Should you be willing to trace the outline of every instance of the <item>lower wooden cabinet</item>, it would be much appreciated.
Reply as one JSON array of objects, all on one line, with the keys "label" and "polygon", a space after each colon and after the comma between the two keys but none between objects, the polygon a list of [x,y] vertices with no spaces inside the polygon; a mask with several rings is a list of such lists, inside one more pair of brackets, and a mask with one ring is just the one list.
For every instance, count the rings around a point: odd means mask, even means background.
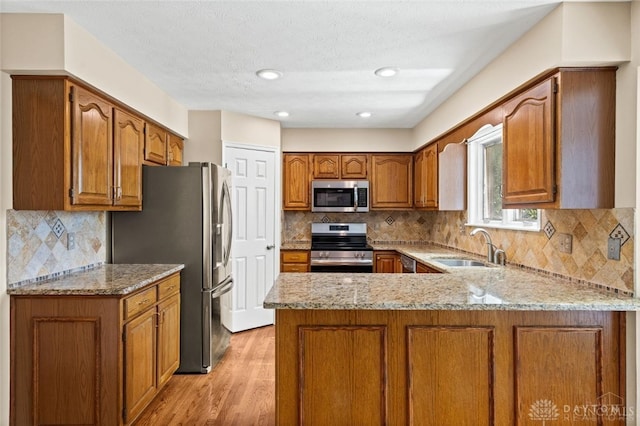
[{"label": "lower wooden cabinet", "polygon": [[12,371],[10,424],[15,425],[67,425],[72,424],[95,425],[120,425],[131,424],[150,402],[179,366],[180,326],[180,274],[175,274],[126,296],[11,296],[11,365]]},{"label": "lower wooden cabinet", "polygon": [[625,410],[624,312],[564,311],[555,312],[529,311],[450,311],[276,310],[276,424],[299,424],[480,425],[539,425],[543,419],[562,423],[625,424],[623,416],[579,418],[586,406]]},{"label": "lower wooden cabinet", "polygon": [[441,271],[419,262],[417,262],[416,265],[416,273],[441,273]]},{"label": "lower wooden cabinet", "polygon": [[395,251],[374,251],[374,273],[402,273],[403,269],[400,260],[400,254]]},{"label": "lower wooden cabinet", "polygon": [[309,250],[281,250],[280,255],[281,258],[280,269],[281,272],[310,272],[310,254]]}]

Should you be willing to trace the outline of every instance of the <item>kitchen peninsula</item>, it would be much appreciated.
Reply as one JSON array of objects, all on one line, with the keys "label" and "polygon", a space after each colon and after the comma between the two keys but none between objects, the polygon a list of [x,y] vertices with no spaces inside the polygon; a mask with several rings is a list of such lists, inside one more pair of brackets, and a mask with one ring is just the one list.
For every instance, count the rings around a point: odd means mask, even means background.
[{"label": "kitchen peninsula", "polygon": [[573,407],[587,405],[618,409],[619,415],[600,419],[606,424],[624,423],[625,367],[625,311],[638,310],[640,302],[636,299],[512,267],[489,266],[460,268],[448,267],[433,259],[469,257],[440,248],[412,247],[400,251],[442,272],[426,274],[355,274],[295,273],[281,274],[264,302],[266,308],[276,309],[276,407],[278,424],[471,424],[475,425],[540,424],[531,414],[538,406],[548,404],[548,414],[561,423],[575,421]]}]

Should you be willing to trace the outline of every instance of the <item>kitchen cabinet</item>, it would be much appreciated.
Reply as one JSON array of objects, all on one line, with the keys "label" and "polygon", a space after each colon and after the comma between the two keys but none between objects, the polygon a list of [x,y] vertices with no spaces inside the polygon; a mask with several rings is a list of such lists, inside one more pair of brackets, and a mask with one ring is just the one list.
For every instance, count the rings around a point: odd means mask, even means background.
[{"label": "kitchen cabinet", "polygon": [[117,295],[60,296],[12,295],[10,299],[11,307],[12,377],[20,379],[11,381],[11,398],[12,402],[11,425],[36,424],[61,425],[75,424],[118,425],[131,424],[169,379],[179,366],[180,326],[180,274],[176,273],[125,296]]},{"label": "kitchen cabinet", "polygon": [[414,155],[414,207],[422,209],[438,209],[438,145],[435,143],[424,148]]},{"label": "kitchen cabinet", "polygon": [[115,191],[113,203],[117,206],[141,207],[142,203],[142,175],[141,170],[143,159],[144,129],[144,120],[120,109],[114,108],[114,183]]},{"label": "kitchen cabinet", "polygon": [[[438,310],[322,310],[276,309],[276,424],[332,424],[339,417],[344,424],[507,425],[539,424],[530,414],[542,403],[548,401],[558,409],[558,420],[569,411],[602,401],[622,410],[626,407],[617,405],[625,396],[624,312],[568,311]],[[589,416],[606,424],[624,424],[624,419],[609,420],[602,417]],[[316,362],[329,358],[332,362]]]},{"label": "kitchen cabinet", "polygon": [[368,154],[336,154],[338,153],[326,154],[313,154],[313,179],[338,179],[347,180],[366,179],[368,174]]},{"label": "kitchen cabinet", "polygon": [[172,133],[169,133],[168,152],[167,158],[169,166],[181,166],[183,163],[184,140],[178,136]]},{"label": "kitchen cabinet", "polygon": [[400,260],[400,254],[394,251],[374,251],[374,273],[402,273],[403,269]]},{"label": "kitchen cabinet", "polygon": [[416,265],[416,273],[441,273],[441,271],[419,262],[417,262]]},{"label": "kitchen cabinet", "polygon": [[503,207],[508,208],[556,208],[577,209],[614,208],[615,124],[615,68],[561,68],[554,74],[528,85],[504,103],[503,136]]},{"label": "kitchen cabinet", "polygon": [[280,253],[281,260],[280,267],[281,272],[310,272],[310,254],[309,250],[281,250]]},{"label": "kitchen cabinet", "polygon": [[340,179],[340,154],[315,154],[313,157],[313,179]]},{"label": "kitchen cabinet", "polygon": [[370,186],[371,194],[371,209],[411,209],[413,205],[413,154],[373,154],[371,157],[371,176]]},{"label": "kitchen cabinet", "polygon": [[167,165],[168,153],[168,146],[169,132],[162,128],[151,123],[148,123],[146,129],[144,151],[144,159],[147,163],[159,165]]},{"label": "kitchen cabinet", "polygon": [[144,161],[145,126],[144,118],[108,96],[73,79],[61,76],[12,76],[13,146],[13,208],[20,210],[141,210],[141,168]]},{"label": "kitchen cabinet", "polygon": [[310,210],[310,165],[310,154],[283,154],[283,210]]},{"label": "kitchen cabinet", "polygon": [[437,192],[438,200],[438,210],[443,211],[461,211],[466,209],[466,183],[467,179],[466,175],[467,167],[466,159],[467,147],[465,143],[448,143],[438,155],[438,188]]}]

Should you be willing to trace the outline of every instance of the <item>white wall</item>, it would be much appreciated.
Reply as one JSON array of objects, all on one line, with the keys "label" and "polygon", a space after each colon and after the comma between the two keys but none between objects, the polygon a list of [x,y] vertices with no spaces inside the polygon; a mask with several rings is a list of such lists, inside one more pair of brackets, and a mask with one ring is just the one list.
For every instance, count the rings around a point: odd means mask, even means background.
[{"label": "white wall", "polygon": [[290,152],[321,151],[327,152],[343,151],[366,152],[413,151],[412,129],[340,129],[284,128],[282,132],[282,150]]},{"label": "white wall", "polygon": [[280,148],[281,144],[281,129],[279,121],[255,117],[243,114],[226,111],[221,111],[221,139],[225,141]]},{"label": "white wall", "polygon": [[2,40],[3,48],[2,69],[8,73],[55,74],[72,75],[92,85],[183,136],[188,136],[188,112],[186,108],[175,101],[138,71],[102,44],[83,28],[67,17],[59,14],[2,14],[3,28]]},{"label": "white wall", "polygon": [[220,165],[222,161],[221,119],[221,111],[189,111],[189,139],[185,141],[184,156],[184,163],[192,162],[212,162]]},{"label": "white wall", "polygon": [[[6,215],[6,211],[12,207],[12,170],[11,119],[11,107],[10,88],[11,81],[8,75],[0,71],[0,230],[0,287],[0,425],[9,425],[9,401],[10,397],[9,386],[10,382],[9,355],[10,332],[9,325],[9,297],[6,293],[7,283],[7,274]],[[2,52],[0,47],[0,58]]]}]

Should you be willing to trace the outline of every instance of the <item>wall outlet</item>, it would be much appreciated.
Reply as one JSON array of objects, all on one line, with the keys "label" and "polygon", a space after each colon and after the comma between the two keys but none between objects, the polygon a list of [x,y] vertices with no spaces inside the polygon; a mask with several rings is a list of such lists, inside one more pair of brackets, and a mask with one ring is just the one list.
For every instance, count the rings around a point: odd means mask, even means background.
[{"label": "wall outlet", "polygon": [[572,252],[572,234],[560,233],[559,235],[560,243],[559,250],[564,253],[571,254]]},{"label": "wall outlet", "polygon": [[608,246],[607,255],[608,259],[613,260],[620,260],[621,241],[623,241],[619,238],[609,238],[608,241]]},{"label": "wall outlet", "polygon": [[67,250],[74,250],[76,246],[76,244],[75,233],[67,233]]}]

